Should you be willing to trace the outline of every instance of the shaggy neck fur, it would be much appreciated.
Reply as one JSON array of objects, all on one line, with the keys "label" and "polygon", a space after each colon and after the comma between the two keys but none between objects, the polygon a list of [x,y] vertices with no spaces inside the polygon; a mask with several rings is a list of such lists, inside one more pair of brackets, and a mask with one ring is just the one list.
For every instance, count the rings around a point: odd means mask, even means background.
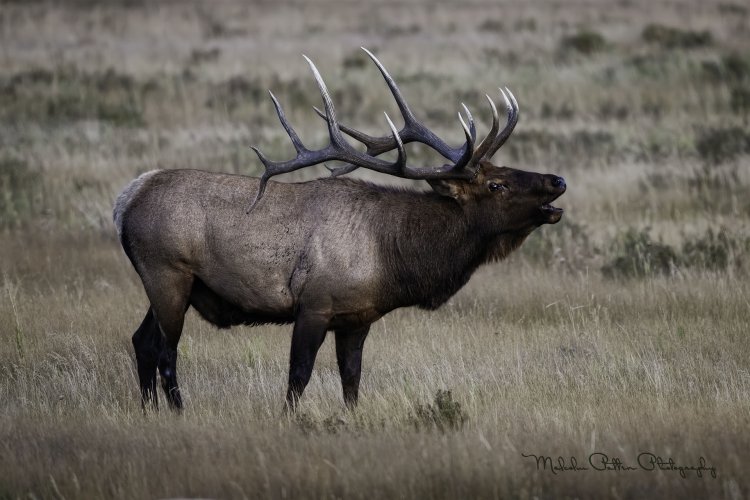
[{"label": "shaggy neck fur", "polygon": [[474,216],[453,199],[431,193],[394,191],[392,196],[401,198],[399,204],[387,204],[390,214],[375,213],[370,222],[378,227],[376,233],[383,236],[379,243],[382,260],[389,270],[384,274],[390,282],[382,289],[398,291],[395,297],[387,298],[395,308],[413,305],[428,309],[434,309],[440,306],[466,284],[476,269],[482,264],[501,260],[520,245],[534,228],[497,234],[486,234],[481,216]]}]

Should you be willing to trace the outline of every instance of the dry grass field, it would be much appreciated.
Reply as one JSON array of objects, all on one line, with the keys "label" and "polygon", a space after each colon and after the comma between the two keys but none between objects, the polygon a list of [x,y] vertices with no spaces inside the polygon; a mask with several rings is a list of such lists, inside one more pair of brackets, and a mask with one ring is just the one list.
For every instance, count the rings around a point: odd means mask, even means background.
[{"label": "dry grass field", "polygon": [[[684,0],[437,2],[428,1],[205,2],[91,1],[0,2],[0,498],[711,498],[750,497],[750,154],[750,8],[744,2]],[[272,88],[306,142],[323,145],[327,133],[311,108],[320,97],[300,53],[316,61],[332,91],[341,120],[373,133],[386,131],[382,110],[399,115],[377,72],[358,48],[371,48],[393,73],[415,110],[442,135],[457,143],[463,138],[455,114],[463,101],[474,111],[483,135],[490,120],[483,94],[506,84],[519,98],[522,120],[495,162],[565,176],[569,188],[558,204],[567,210],[560,225],[542,227],[507,261],[480,269],[468,286],[438,311],[399,310],[376,323],[366,345],[360,407],[345,412],[330,338],[323,347],[297,417],[282,416],[291,327],[215,329],[190,312],[180,347],[180,375],[186,411],[142,414],[130,338],[147,308],[145,293],[116,239],[110,211],[115,196],[133,176],[154,168],[193,168],[256,175],[261,166],[248,146],[256,143],[271,157],[289,157],[292,150],[265,91]],[[682,466],[706,465],[716,471],[643,470],[636,458],[646,451]],[[575,459],[590,470],[544,471],[525,453]],[[616,470],[594,471],[587,459],[594,452],[606,454]],[[285,177],[292,182],[325,174],[323,168]],[[426,165],[437,159],[415,147],[411,158]]]}]

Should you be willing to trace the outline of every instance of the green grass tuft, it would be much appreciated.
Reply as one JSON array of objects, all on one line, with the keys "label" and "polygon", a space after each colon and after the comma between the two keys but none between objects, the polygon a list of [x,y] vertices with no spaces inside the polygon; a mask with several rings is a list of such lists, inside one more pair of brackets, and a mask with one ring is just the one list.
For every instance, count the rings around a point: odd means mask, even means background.
[{"label": "green grass tuft", "polygon": [[608,45],[604,36],[596,31],[589,30],[585,30],[574,34],[563,37],[560,42],[560,48],[564,51],[573,51],[581,54],[588,55],[603,51]]}]

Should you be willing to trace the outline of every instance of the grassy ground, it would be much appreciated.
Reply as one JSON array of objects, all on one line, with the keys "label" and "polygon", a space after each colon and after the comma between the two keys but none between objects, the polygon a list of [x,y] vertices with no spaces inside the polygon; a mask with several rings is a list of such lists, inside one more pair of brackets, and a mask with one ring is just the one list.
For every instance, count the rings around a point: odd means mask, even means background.
[{"label": "grassy ground", "polygon": [[[750,10],[742,3],[683,1],[440,3],[413,0],[399,3],[107,2],[5,2],[0,11],[0,498],[147,498],[185,496],[246,498],[681,497],[742,498],[750,495],[746,473],[750,452],[750,261],[750,131]],[[343,410],[332,342],[325,342],[297,418],[282,417],[290,327],[215,330],[190,312],[180,349],[180,377],[187,408],[183,415],[141,413],[130,336],[147,308],[146,298],[115,237],[110,215],[113,197],[136,174],[154,168],[189,167],[254,175],[260,166],[247,145],[256,144],[275,158],[292,153],[265,91],[272,88],[307,143],[324,144],[326,132],[309,107],[320,100],[300,53],[313,57],[331,88],[342,120],[374,133],[386,130],[381,111],[398,116],[385,86],[357,48],[369,46],[393,72],[414,108],[443,136],[456,143],[463,137],[454,114],[464,101],[485,128],[489,120],[483,93],[507,84],[521,101],[521,124],[495,162],[564,175],[570,188],[558,204],[567,210],[562,223],[541,229],[508,261],[481,269],[467,287],[437,312],[397,311],[377,323],[367,342],[360,408],[352,414]],[[704,458],[717,474],[669,471],[592,471],[587,458],[595,451],[632,466],[645,451],[690,467]],[[541,472],[525,454],[574,457],[587,471]],[[417,149],[411,157],[426,164],[436,159]],[[318,171],[287,176],[294,181],[323,174]]]}]

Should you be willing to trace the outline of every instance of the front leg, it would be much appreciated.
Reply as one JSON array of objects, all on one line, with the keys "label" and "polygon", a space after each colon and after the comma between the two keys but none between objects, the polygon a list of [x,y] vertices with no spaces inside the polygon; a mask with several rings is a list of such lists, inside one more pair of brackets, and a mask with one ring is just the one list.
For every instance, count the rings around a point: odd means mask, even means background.
[{"label": "front leg", "polygon": [[353,409],[357,404],[359,385],[361,373],[361,366],[363,345],[370,328],[370,324],[366,326],[358,329],[348,330],[338,330],[335,332],[337,360],[342,383],[344,402],[349,409]]},{"label": "front leg", "polygon": [[294,412],[299,401],[310,378],[316,355],[326,335],[329,323],[329,319],[326,314],[301,311],[298,315],[294,326],[291,345],[289,378],[285,410],[289,412]]}]

